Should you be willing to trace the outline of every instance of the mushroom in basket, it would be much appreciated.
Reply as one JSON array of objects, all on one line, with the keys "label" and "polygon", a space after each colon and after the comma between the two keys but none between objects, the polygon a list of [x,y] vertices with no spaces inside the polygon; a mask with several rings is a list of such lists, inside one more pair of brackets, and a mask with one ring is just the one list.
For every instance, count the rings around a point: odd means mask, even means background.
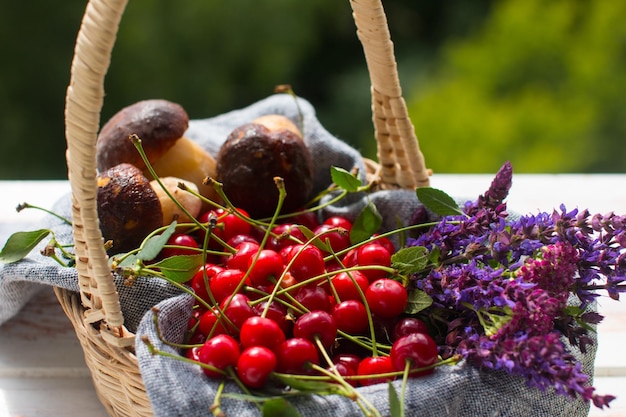
[{"label": "mushroom in basket", "polygon": [[96,150],[98,171],[102,172],[121,163],[129,163],[139,168],[149,177],[145,163],[129,137],[133,133],[141,139],[143,149],[151,165],[159,177],[176,177],[196,184],[201,194],[212,200],[218,199],[214,188],[203,184],[205,177],[215,177],[215,159],[206,151],[192,140],[183,136],[189,125],[189,118],[182,106],[166,100],[155,99],[140,101],[122,109],[117,113],[103,126],[97,139]]}]

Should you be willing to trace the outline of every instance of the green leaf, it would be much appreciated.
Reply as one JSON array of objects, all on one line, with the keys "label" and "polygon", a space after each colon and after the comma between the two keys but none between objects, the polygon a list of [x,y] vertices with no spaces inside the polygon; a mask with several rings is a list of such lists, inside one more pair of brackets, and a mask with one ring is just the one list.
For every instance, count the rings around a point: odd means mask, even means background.
[{"label": "green leaf", "polygon": [[315,233],[308,228],[302,225],[297,225],[298,229],[302,232],[306,239],[311,241],[311,245],[312,244],[322,251],[327,253],[331,252],[331,248],[323,241],[318,237],[316,237]]},{"label": "green leaf", "polygon": [[454,215],[462,215],[464,214],[454,199],[441,190],[430,187],[421,187],[416,189],[416,193],[417,197],[424,206],[436,214],[441,216]]},{"label": "green leaf", "polygon": [[262,415],[265,417],[300,417],[301,415],[298,411],[290,402],[283,398],[274,398],[264,402],[262,409]]},{"label": "green leaf", "polygon": [[432,305],[432,298],[425,292],[421,290],[417,289],[413,289],[409,294],[408,300],[404,312],[408,314],[416,314],[428,308]]},{"label": "green leaf", "polygon": [[5,245],[0,253],[0,261],[4,263],[12,263],[23,259],[45,238],[52,232],[47,229],[39,229],[39,230],[24,232],[17,232],[10,236]]},{"label": "green leaf", "polygon": [[350,234],[350,240],[352,244],[356,244],[368,239],[379,230],[382,223],[382,217],[373,203],[369,202],[359,214],[353,224]]},{"label": "green leaf", "polygon": [[122,261],[117,263],[117,267],[126,268],[132,267],[137,265],[137,261],[141,260],[136,256],[138,255],[134,254],[131,254],[127,256],[125,255],[127,254],[121,254],[111,258],[111,264],[113,261],[123,257]]},{"label": "green leaf", "polygon": [[347,390],[337,383],[317,380],[307,380],[299,378],[294,378],[286,374],[274,374],[274,377],[292,389],[303,392],[312,393],[319,395],[336,394],[345,395]]},{"label": "green leaf", "polygon": [[392,383],[390,381],[388,384],[390,415],[392,417],[404,417],[404,409],[403,404],[400,400],[396,391]]},{"label": "green leaf", "polygon": [[407,275],[420,272],[428,265],[429,257],[429,252],[425,247],[419,246],[414,246],[401,249],[391,256],[392,268],[399,270],[400,274]]},{"label": "green leaf", "polygon": [[145,260],[149,261],[155,259],[166,244],[169,239],[174,233],[176,229],[177,222],[174,220],[162,234],[158,235],[152,236],[145,241],[139,253],[136,255],[138,259]]},{"label": "green leaf", "polygon": [[348,171],[342,168],[331,166],[331,176],[333,183],[343,190],[350,192],[357,192],[362,185],[361,181],[354,175]]},{"label": "green leaf", "polygon": [[199,254],[190,256],[182,255],[169,257],[151,266],[159,269],[168,279],[179,283],[183,283],[191,279],[203,264],[203,256]]}]

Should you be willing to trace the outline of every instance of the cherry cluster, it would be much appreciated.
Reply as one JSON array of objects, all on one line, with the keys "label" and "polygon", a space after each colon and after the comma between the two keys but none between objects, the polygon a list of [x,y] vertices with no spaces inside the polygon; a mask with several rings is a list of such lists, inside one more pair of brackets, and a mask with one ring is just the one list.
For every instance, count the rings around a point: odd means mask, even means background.
[{"label": "cherry cluster", "polygon": [[[200,215],[199,222],[210,226],[211,236],[204,229],[191,233],[174,233],[162,251],[161,257],[193,254],[205,244],[210,254],[206,264],[186,283],[194,292],[197,299],[189,325],[189,346],[184,355],[201,365],[206,375],[213,378],[236,377],[248,388],[259,389],[279,380],[278,375],[330,376],[330,380],[340,378],[353,386],[368,385],[392,380],[405,373],[415,377],[430,373],[438,359],[437,347],[423,321],[403,314],[408,300],[408,291],[392,267],[393,244],[387,237],[375,235],[355,246],[350,239],[351,221],[335,215],[320,223],[312,213],[291,218],[268,229],[255,224],[244,210],[215,209]],[[302,229],[313,232],[308,239]]]}]

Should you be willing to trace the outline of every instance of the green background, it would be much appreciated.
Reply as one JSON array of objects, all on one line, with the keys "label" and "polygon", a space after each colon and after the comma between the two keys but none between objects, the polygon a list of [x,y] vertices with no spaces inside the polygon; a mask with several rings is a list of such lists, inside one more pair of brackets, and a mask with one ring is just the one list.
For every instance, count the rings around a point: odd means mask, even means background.
[{"label": "green background", "polygon": [[[387,0],[385,6],[395,46],[403,89],[428,166],[436,172],[493,173],[508,159],[516,172],[626,172],[626,49],[626,1],[550,0],[465,1]],[[145,98],[165,98],[183,104],[192,118],[204,118],[242,107],[271,94],[276,84],[291,84],[296,92],[313,103],[323,124],[333,133],[359,149],[366,156],[375,158],[368,79],[361,47],[358,42],[348,0],[295,1],[291,0],[131,0],[124,15],[105,87],[107,94],[102,115],[103,122],[122,107]],[[61,2],[7,2],[0,17],[0,44],[2,55],[0,70],[0,179],[61,179],[66,177],[63,106],[74,42],[86,1],[68,0]]]}]

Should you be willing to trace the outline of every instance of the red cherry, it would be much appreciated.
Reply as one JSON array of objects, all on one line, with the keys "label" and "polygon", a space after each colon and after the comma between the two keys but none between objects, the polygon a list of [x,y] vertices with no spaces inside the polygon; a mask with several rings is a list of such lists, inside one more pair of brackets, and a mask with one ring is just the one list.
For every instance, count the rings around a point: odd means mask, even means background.
[{"label": "red cherry", "polygon": [[367,302],[372,313],[383,318],[390,318],[398,316],[404,312],[408,299],[408,295],[404,286],[395,280],[383,278],[375,281],[369,286],[365,294]]},{"label": "red cherry", "polygon": [[262,388],[270,375],[276,369],[277,361],[275,354],[268,348],[261,346],[254,346],[246,349],[242,352],[237,363],[237,373],[239,378],[247,387],[255,389]]},{"label": "red cherry", "polygon": [[286,340],[285,335],[279,325],[274,321],[268,318],[257,316],[247,318],[241,327],[239,337],[241,345],[245,348],[253,346],[264,346],[274,351],[279,344]]},{"label": "red cherry", "polygon": [[374,243],[377,243],[384,247],[390,254],[394,254],[396,251],[395,247],[391,241],[391,240],[384,236],[381,237],[376,234],[372,236],[377,238],[374,241]]},{"label": "red cherry", "polygon": [[[408,360],[410,363],[410,369],[414,369],[423,368],[432,365],[437,362],[438,354],[437,345],[429,335],[422,333],[412,333],[397,340],[392,346],[390,353],[390,357],[392,361],[394,368],[399,371],[403,371]],[[419,372],[411,372],[412,377],[432,373],[433,368]]]},{"label": "red cherry", "polygon": [[318,338],[324,347],[329,348],[333,345],[337,332],[337,327],[333,318],[327,311],[311,311],[300,316],[296,321],[294,325],[293,332],[294,337],[298,337],[314,341]]},{"label": "red cherry", "polygon": [[[198,352],[198,356],[199,362],[209,365],[220,370],[225,370],[229,367],[237,365],[240,354],[239,346],[236,340],[231,336],[224,334],[219,334],[207,340]],[[223,377],[223,374],[211,369],[202,367],[206,375],[216,378]]]},{"label": "red cherry", "polygon": [[335,364],[340,362],[351,368],[354,372],[356,374],[359,364],[362,359],[358,355],[354,354],[347,353],[343,353],[335,356],[331,359]]},{"label": "red cherry", "polygon": [[355,335],[360,334],[367,330],[369,324],[367,311],[363,303],[356,300],[346,300],[334,306],[331,312],[338,329],[347,333]]},{"label": "red cherry", "polygon": [[363,299],[361,294],[357,288],[357,285],[361,290],[362,294],[364,295],[369,285],[369,280],[361,271],[356,270],[348,272],[341,272],[331,278],[332,284],[340,300],[344,301],[353,300],[362,301]]},{"label": "red cherry", "polygon": [[302,225],[306,227],[310,230],[314,230],[320,223],[316,212],[305,212],[294,216],[289,217],[289,221],[292,223]]},{"label": "red cherry", "polygon": [[355,387],[358,385],[358,381],[350,378],[356,375],[356,371],[344,362],[339,362],[334,364],[326,369],[332,372],[334,368],[342,377],[346,379],[349,384]]},{"label": "red cherry", "polygon": [[280,253],[283,258],[284,263],[288,266],[290,272],[297,281],[303,281],[325,273],[325,266],[322,252],[317,247],[309,245],[294,245],[283,248]]},{"label": "red cherry", "polygon": [[[213,230],[214,235],[226,242],[235,235],[249,235],[252,229],[252,227],[248,220],[243,219],[234,213],[227,212],[223,209],[215,209],[202,213],[198,218],[199,222],[207,225],[210,218],[212,215],[216,220],[216,224]],[[244,217],[249,218],[248,214],[245,210],[238,208],[236,210]],[[206,232],[202,231],[199,234],[199,238],[204,240]],[[210,242],[209,247],[216,248]]]},{"label": "red cherry", "polygon": [[199,320],[198,329],[202,334],[206,336],[210,335],[214,336],[219,334],[223,334],[228,333],[219,317],[219,313],[213,310],[208,310],[201,315]]},{"label": "red cherry", "polygon": [[249,277],[253,285],[263,285],[269,283],[271,279],[278,280],[284,269],[283,258],[275,251],[269,249],[265,249],[260,251],[257,256],[251,256],[248,261]]},{"label": "red cherry", "polygon": [[331,307],[328,293],[321,287],[314,285],[309,285],[300,288],[295,295],[295,299],[305,307],[308,311],[319,310],[329,312]]},{"label": "red cherry", "polygon": [[346,267],[352,267],[356,265],[357,265],[356,256],[357,249],[351,249],[343,256],[342,260],[342,264]]},{"label": "red cherry", "polygon": [[351,245],[349,231],[344,229],[339,229],[331,225],[327,224],[323,224],[314,229],[314,234],[318,236],[321,241],[328,244],[331,248],[334,253],[338,252],[347,248]]},{"label": "red cherry", "polygon": [[259,250],[259,245],[255,243],[251,242],[244,242],[235,248],[236,249],[236,253],[229,255],[226,259],[226,266],[231,269],[238,269],[243,271],[247,270],[249,263],[249,259],[255,255]]},{"label": "red cherry", "polygon": [[260,243],[257,239],[250,235],[244,234],[239,234],[233,236],[226,242],[229,246],[234,248],[238,247],[241,243],[247,242],[256,243],[257,245]]},{"label": "red cherry", "polygon": [[[267,310],[265,317],[272,320],[277,323],[285,335],[289,334],[291,331],[293,322],[287,318],[288,313],[287,308],[281,304],[273,300]],[[266,301],[253,305],[253,309],[257,315],[261,315],[264,312],[268,302]]]},{"label": "red cherry", "polygon": [[[362,360],[358,366],[357,375],[362,376],[374,375],[388,373],[396,371],[389,356],[379,356],[375,357],[367,357]],[[364,386],[380,383],[392,381],[395,377],[375,377],[375,378],[359,380],[360,384]]]},{"label": "red cherry", "polygon": [[252,227],[248,219],[250,218],[249,214],[244,209],[236,208],[236,210],[243,218],[233,213],[229,213],[218,219],[218,226],[221,225],[223,238],[226,241],[237,235],[250,235]]},{"label": "red cherry", "polygon": [[[377,243],[369,243],[362,246],[357,249],[355,258],[356,262],[359,266],[378,266],[391,267],[391,254],[381,245]],[[372,282],[377,279],[388,277],[389,273],[380,269],[368,269],[362,271],[368,278]]]},{"label": "red cherry", "polygon": [[210,298],[208,292],[210,280],[211,281],[215,275],[224,270],[225,269],[220,266],[212,263],[208,263],[200,268],[198,272],[191,279],[189,284],[194,291],[197,296],[206,301],[210,303]]},{"label": "red cherry", "polygon": [[185,354],[184,352],[186,358],[197,362],[200,362],[199,356],[199,352],[201,348],[201,346],[195,346],[185,350]]},{"label": "red cherry", "polygon": [[301,244],[307,240],[296,224],[286,223],[275,226],[272,230],[272,234],[268,239],[266,247],[275,251],[279,251],[285,247],[297,244]]},{"label": "red cherry", "polygon": [[233,294],[244,278],[245,274],[243,271],[236,269],[226,269],[219,272],[209,281],[209,287],[217,304],[221,303],[224,299]]},{"label": "red cherry", "polygon": [[232,326],[228,327],[230,333],[237,333],[245,321],[256,314],[250,305],[248,297],[240,293],[237,293],[223,300],[220,306],[224,314],[230,321],[234,325],[236,329],[232,329]]},{"label": "red cherry", "polygon": [[192,250],[197,248],[198,250],[199,246],[195,239],[189,235],[185,234],[178,233],[174,233],[167,241],[166,245],[178,246],[180,247],[165,247],[161,250],[160,255],[161,258],[166,258],[174,256],[196,255],[200,252]]},{"label": "red cherry", "polygon": [[307,374],[311,373],[309,366],[311,364],[319,364],[319,354],[314,344],[309,340],[295,337],[288,339],[279,345],[276,351],[277,361],[278,362],[277,369],[279,373],[294,374]]},{"label": "red cherry", "polygon": [[429,330],[426,324],[421,320],[417,318],[411,317],[403,317],[395,326],[393,332],[393,339],[397,340],[404,336],[414,333],[423,333],[428,334]]},{"label": "red cherry", "polygon": [[349,232],[353,226],[351,221],[344,217],[340,216],[332,216],[324,220],[323,224],[328,225],[335,227],[335,228],[340,227],[348,231]]}]

